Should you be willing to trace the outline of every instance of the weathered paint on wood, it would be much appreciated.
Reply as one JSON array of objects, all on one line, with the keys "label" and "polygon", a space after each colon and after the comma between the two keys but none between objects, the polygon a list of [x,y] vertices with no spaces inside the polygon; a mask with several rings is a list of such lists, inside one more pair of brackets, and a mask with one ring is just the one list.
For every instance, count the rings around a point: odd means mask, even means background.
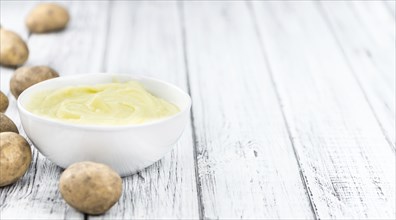
[{"label": "weathered paint on wood", "polygon": [[[29,35],[24,23],[25,15],[37,1],[0,1],[0,25],[15,31],[28,41],[31,52],[27,65],[49,65],[64,75],[98,72],[113,72],[151,75],[176,84],[193,95],[193,121],[174,149],[162,160],[136,175],[123,179],[124,192],[119,202],[103,216],[85,216],[71,208],[60,197],[57,184],[61,170],[33,149],[34,160],[29,171],[16,185],[0,188],[0,219],[38,219],[87,218],[91,219],[172,218],[192,219],[203,218],[348,218],[363,219],[395,218],[395,105],[395,19],[395,1],[313,2],[203,2],[73,1],[63,1],[71,14],[71,23],[66,30],[52,34]],[[10,95],[8,82],[14,69],[0,67],[0,89],[10,97],[10,106],[6,113],[15,121],[24,137],[16,107],[16,100]]]},{"label": "weathered paint on wood", "polygon": [[197,152],[199,179],[199,186],[202,192],[203,217],[210,219],[237,219],[314,218],[313,213],[300,175],[298,166],[274,89],[269,76],[268,67],[264,62],[252,20],[245,2],[185,2],[182,12],[185,21],[184,26],[186,38],[186,57],[194,107],[193,112],[194,124],[197,141]]},{"label": "weathered paint on wood", "polygon": [[256,19],[263,44],[263,48],[271,68],[272,77],[277,89],[292,137],[301,168],[310,193],[310,197],[317,217],[325,219],[332,218],[365,218],[374,219],[395,217],[395,155],[385,138],[380,127],[351,70],[345,57],[325,21],[319,12],[314,2],[302,2],[296,5],[289,2],[254,2]]},{"label": "weathered paint on wood", "polygon": [[[395,148],[395,99],[396,67],[395,63],[396,57],[396,43],[395,39],[396,33],[395,22],[395,18],[387,12],[387,10],[383,3],[378,1],[369,1],[358,4],[354,2],[328,2],[321,5],[328,11],[327,15],[337,39],[342,46],[342,49],[346,56],[346,59],[349,63],[372,108],[389,143]],[[349,22],[341,22],[347,18]]]}]

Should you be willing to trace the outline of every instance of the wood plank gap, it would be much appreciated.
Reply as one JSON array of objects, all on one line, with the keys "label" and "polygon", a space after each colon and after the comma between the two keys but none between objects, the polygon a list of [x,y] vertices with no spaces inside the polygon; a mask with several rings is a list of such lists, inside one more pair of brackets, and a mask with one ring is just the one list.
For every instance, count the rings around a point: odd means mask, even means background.
[{"label": "wood plank gap", "polygon": [[[193,113],[193,109],[191,106],[190,113],[191,127],[192,131],[193,145],[193,153],[195,170],[196,184],[197,196],[199,219],[203,219],[205,215],[205,211],[202,200],[202,189],[199,174],[198,159],[197,140],[195,122]],[[190,74],[188,64],[189,64],[188,60],[187,49],[187,43],[185,23],[184,10],[184,6],[183,2],[178,2],[178,11],[179,15],[181,32],[182,36],[182,43],[184,62],[185,70],[187,85],[187,91],[191,98],[192,97],[191,93]]]},{"label": "wood plank gap", "polygon": [[287,120],[285,113],[283,104],[278,88],[274,79],[273,72],[269,61],[267,52],[266,52],[264,43],[262,40],[262,35],[258,26],[257,20],[257,16],[252,8],[253,6],[250,2],[246,2],[250,13],[256,34],[259,43],[260,49],[263,55],[268,71],[270,80],[274,90],[274,92],[278,101],[279,106],[281,110],[281,114],[284,120],[287,132],[293,151],[295,157],[297,161],[298,168],[301,179],[305,190],[308,195],[310,207],[314,215],[315,219],[320,219],[318,214],[317,209],[313,201],[312,193],[307,183],[307,180],[305,176],[301,165],[299,156],[298,156],[294,141],[291,134],[290,126]]},{"label": "wood plank gap", "polygon": [[[364,98],[368,104],[368,105],[382,132],[386,140],[394,153],[396,153],[396,147],[387,133],[376,112],[373,106],[368,97],[367,93],[364,88],[360,80],[357,75],[357,74],[350,61],[350,60],[347,55],[344,48],[343,48],[339,38],[335,33],[335,31],[329,20],[329,16],[325,11],[321,2],[319,1],[317,5],[318,5],[319,11],[324,19],[323,19],[327,25],[331,33],[335,39],[335,41],[336,41],[340,51],[344,57],[347,62],[346,63],[351,72],[353,77],[357,83],[358,86],[362,92]],[[355,14],[357,17],[356,13]]]},{"label": "wood plank gap", "polygon": [[[312,197],[320,218],[374,219],[385,218],[394,218],[394,196],[395,176],[394,155],[390,149],[358,86],[338,49],[335,41],[313,2],[307,2],[296,5],[291,3],[255,2],[254,7],[258,23],[272,69],[273,75],[283,102],[285,114],[290,125],[291,133],[309,186],[313,193]],[[333,11],[337,12],[338,8],[334,7]]]}]

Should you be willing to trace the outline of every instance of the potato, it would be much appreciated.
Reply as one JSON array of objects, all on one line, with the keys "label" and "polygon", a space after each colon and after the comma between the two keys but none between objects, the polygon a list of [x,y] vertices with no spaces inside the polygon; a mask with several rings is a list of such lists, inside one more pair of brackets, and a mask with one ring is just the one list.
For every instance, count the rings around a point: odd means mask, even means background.
[{"label": "potato", "polygon": [[24,138],[18,134],[10,132],[4,132],[0,134],[0,187],[2,187],[16,182],[19,178],[23,176],[29,167],[32,159],[32,155],[30,146]]},{"label": "potato", "polygon": [[5,28],[0,28],[0,65],[7,66],[17,66],[23,64],[27,60],[29,55],[29,51],[27,46],[26,44],[19,35],[14,32],[3,29]]},{"label": "potato", "polygon": [[19,133],[17,128],[13,121],[8,117],[5,114],[1,113],[0,114],[0,133],[5,132],[10,132]]},{"label": "potato", "polygon": [[54,70],[48,67],[44,66],[35,66],[31,67],[21,67],[16,70],[13,75],[10,81],[10,89],[12,94],[17,98],[24,90],[33,85],[42,81],[53,78],[58,77],[59,77],[59,74]]},{"label": "potato", "polygon": [[26,24],[30,32],[35,33],[44,33],[61,30],[65,28],[69,20],[69,15],[67,10],[63,7],[58,4],[52,3],[41,3],[31,10],[26,19]]},{"label": "potato", "polygon": [[7,110],[9,103],[8,97],[2,92],[0,90],[0,112],[4,113]]},{"label": "potato", "polygon": [[67,168],[61,175],[59,187],[62,196],[69,205],[84,213],[96,215],[104,213],[114,205],[120,198],[122,190],[122,181],[119,175],[109,167],[103,164],[85,161],[87,162],[82,162],[76,163]]}]

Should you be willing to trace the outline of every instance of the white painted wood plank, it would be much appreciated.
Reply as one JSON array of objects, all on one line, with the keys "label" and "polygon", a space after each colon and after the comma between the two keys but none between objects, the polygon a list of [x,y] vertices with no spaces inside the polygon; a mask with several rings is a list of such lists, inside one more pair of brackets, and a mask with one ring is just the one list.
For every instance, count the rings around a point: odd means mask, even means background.
[{"label": "white painted wood plank", "polygon": [[395,148],[395,102],[396,48],[396,36],[395,29],[396,25],[394,17],[386,11],[383,3],[378,1],[370,2],[333,2],[324,2],[321,4],[324,10],[324,14],[344,53],[353,70],[354,74],[362,88],[390,144]]},{"label": "white painted wood plank", "polygon": [[383,1],[383,2],[386,6],[390,12],[395,18],[396,16],[396,1],[394,0],[385,0],[387,1]]},{"label": "white painted wood plank", "polygon": [[[42,35],[32,35],[28,41],[28,45],[31,52],[27,65],[48,65],[54,68],[62,75],[82,73],[90,71],[98,71],[101,69],[106,37],[108,12],[107,7],[109,2],[71,2],[67,5],[71,14],[71,20],[69,26],[66,30],[61,32]],[[0,189],[0,211],[2,219],[55,219],[72,218],[81,219],[85,216],[71,208],[64,202],[59,193],[58,188],[58,181],[61,171],[57,166],[45,158],[35,149],[33,151],[33,161],[30,169],[26,175],[14,185]],[[18,126],[23,136],[26,136],[22,129],[16,107],[15,99],[9,95],[10,100],[10,106],[7,112]],[[11,70],[4,74],[2,68],[1,85],[6,91],[9,94],[7,85],[12,72]]]},{"label": "white painted wood plank", "polygon": [[331,218],[360,219],[395,219],[395,155],[385,138],[347,62],[330,30],[313,2],[300,2],[296,5],[291,2],[254,2],[254,9],[263,44],[263,49],[271,66],[272,76],[282,102],[283,109],[289,125],[301,168],[310,191],[310,197],[313,203],[318,218],[327,219]]},{"label": "white painted wood plank", "polygon": [[[145,74],[174,83],[187,91],[187,85],[183,54],[181,28],[175,2],[119,2],[112,2],[111,15],[107,55],[106,71],[111,72],[137,74]],[[191,126],[189,124],[185,132],[173,150],[160,161],[137,174],[123,179],[124,184],[122,198],[112,209],[102,216],[88,218],[91,219],[199,219],[199,211],[196,187]]]},{"label": "white painted wood plank", "polygon": [[27,15],[29,11],[36,3],[33,1],[0,1],[0,23],[1,27],[6,29],[11,30],[17,33],[25,40],[27,40],[29,33],[27,28],[25,25],[25,20]]},{"label": "white painted wood plank", "polygon": [[252,20],[245,2],[226,2],[185,2],[184,11],[187,58],[193,102],[194,125],[196,133],[198,152],[199,181],[202,193],[203,217],[210,219],[307,219],[314,218],[307,194],[300,176],[298,166],[276,95],[274,91],[254,27]]},{"label": "white painted wood plank", "polygon": [[379,56],[376,60],[378,67],[377,67],[379,71],[382,75],[386,76],[388,80],[393,80],[395,76],[395,71],[396,67],[390,63],[394,63],[395,51],[395,40],[396,36],[395,23],[395,19],[387,13],[386,9],[380,2],[374,1],[369,1],[367,2],[348,2],[348,6],[350,7],[351,13],[358,21],[361,25],[362,30],[366,33],[367,37],[370,39],[371,43],[378,47],[377,51],[373,51],[373,56]]},{"label": "white painted wood plank", "polygon": [[109,3],[106,1],[99,1],[95,2],[91,1],[72,1],[63,3],[69,10],[71,19],[68,27],[63,31],[53,33],[45,34],[32,35],[29,40],[29,48],[31,52],[31,56],[27,65],[46,65],[50,66],[56,70],[62,75],[68,75],[90,73],[103,71],[103,62],[105,55],[105,51],[108,32],[107,31],[108,23]]},{"label": "white painted wood plank", "polygon": [[[395,148],[395,80],[396,67],[395,63],[396,57],[395,25],[394,17],[387,13],[381,2],[361,2],[358,4],[348,5],[347,2],[323,2],[322,6],[324,10],[324,14],[344,53],[353,70],[354,74],[365,93],[385,134],[391,145]],[[364,19],[360,18],[364,15]]]}]

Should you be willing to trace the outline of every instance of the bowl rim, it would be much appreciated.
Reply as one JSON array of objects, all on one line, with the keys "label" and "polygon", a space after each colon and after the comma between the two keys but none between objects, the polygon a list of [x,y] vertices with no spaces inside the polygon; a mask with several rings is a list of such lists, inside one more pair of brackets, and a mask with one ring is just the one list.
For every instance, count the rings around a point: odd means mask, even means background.
[{"label": "bowl rim", "polygon": [[[130,128],[140,128],[152,126],[166,123],[185,114],[186,112],[190,112],[192,102],[189,94],[177,86],[162,80],[152,77],[136,74],[109,73],[102,72],[100,73],[87,73],[70,75],[62,76],[46,80],[33,85],[23,91],[19,96],[17,100],[17,106],[19,111],[31,118],[38,121],[42,121],[53,125],[60,126],[68,127],[76,129],[97,130],[107,131],[112,130],[122,130]],[[99,75],[101,76],[108,75],[115,77],[118,76],[122,76],[131,77],[131,80],[147,79],[153,81],[163,84],[174,89],[183,95],[187,98],[187,102],[186,107],[182,109],[177,113],[171,116],[156,120],[139,124],[112,125],[110,124],[81,124],[49,118],[50,117],[41,116],[33,113],[29,111],[22,105],[21,101],[21,97],[26,96],[29,92],[35,88],[51,83],[55,81],[61,81],[66,79],[70,79],[84,77],[94,77]]]}]

